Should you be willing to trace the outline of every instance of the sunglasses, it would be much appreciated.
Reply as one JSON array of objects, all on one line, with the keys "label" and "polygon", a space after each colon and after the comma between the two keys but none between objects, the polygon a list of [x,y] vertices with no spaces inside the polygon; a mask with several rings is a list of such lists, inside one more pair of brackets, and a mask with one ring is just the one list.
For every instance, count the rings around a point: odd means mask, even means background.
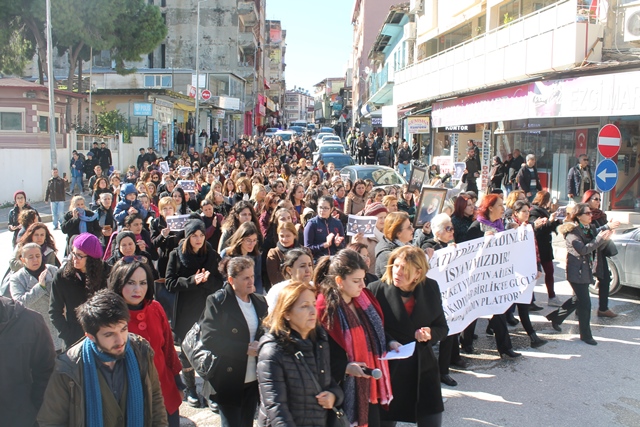
[{"label": "sunglasses", "polygon": [[580,214],[580,216],[584,215],[588,215],[592,216],[594,214],[591,212],[584,212]]},{"label": "sunglasses", "polygon": [[590,200],[594,201],[601,201],[601,199],[599,198],[594,198]]}]

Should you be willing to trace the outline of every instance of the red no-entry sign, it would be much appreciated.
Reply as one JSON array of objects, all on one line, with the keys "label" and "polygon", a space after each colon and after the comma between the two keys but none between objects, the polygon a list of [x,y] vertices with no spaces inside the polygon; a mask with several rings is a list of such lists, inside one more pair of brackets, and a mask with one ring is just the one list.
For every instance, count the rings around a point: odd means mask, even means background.
[{"label": "red no-entry sign", "polygon": [[620,150],[621,142],[621,133],[618,127],[612,124],[607,124],[599,130],[598,139],[598,149],[601,155],[606,158],[611,158],[617,155]]},{"label": "red no-entry sign", "polygon": [[208,90],[206,89],[202,91],[201,96],[203,100],[209,100],[211,97],[211,92]]}]

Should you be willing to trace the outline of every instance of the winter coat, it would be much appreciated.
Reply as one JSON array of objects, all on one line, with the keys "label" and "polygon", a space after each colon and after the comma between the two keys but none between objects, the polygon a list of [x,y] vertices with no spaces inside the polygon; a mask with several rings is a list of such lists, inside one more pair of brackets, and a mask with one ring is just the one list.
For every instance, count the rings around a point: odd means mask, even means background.
[{"label": "winter coat", "polygon": [[84,169],[84,164],[83,160],[79,157],[75,160],[72,159],[70,164],[71,168],[71,176],[74,178],[81,178],[83,177]]},{"label": "winter coat", "polygon": [[329,346],[327,333],[321,326],[315,329],[315,340],[309,339],[303,340],[297,332],[292,331],[289,339],[268,333],[261,338],[257,370],[261,401],[258,417],[258,426],[273,426],[326,427],[328,411],[322,408],[315,397],[318,393],[316,386],[301,361],[296,358],[295,354],[300,351],[323,391],[332,392],[336,397],[335,406],[341,406],[344,396],[342,390],[331,376]]},{"label": "winter coat", "polygon": [[[56,426],[83,427],[87,424],[85,418],[85,398],[83,374],[84,364],[82,356],[83,341],[80,341],[66,352],[58,356],[55,363],[55,369],[48,384],[41,409],[38,414],[39,427]],[[149,343],[144,339],[130,332],[128,339],[138,362],[143,391],[144,409],[144,427],[157,427],[168,426],[167,413],[165,408],[158,374],[153,362],[154,353]],[[124,419],[121,425],[125,425]]]},{"label": "winter coat", "polygon": [[509,165],[508,178],[509,184],[516,184],[516,177],[523,164],[526,162],[522,155],[520,155],[512,159]]},{"label": "winter coat", "polygon": [[[55,274],[52,286],[48,313],[51,321],[58,332],[58,336],[65,342],[65,348],[69,348],[76,342],[84,336],[84,332],[75,315],[75,309],[82,304],[87,301],[90,295],[85,283],[78,277],[77,273],[72,273],[71,277],[66,277],[65,270],[66,263],[62,265]],[[106,263],[103,263],[103,274],[100,289],[107,288],[107,277],[109,276],[110,268]]]},{"label": "winter coat", "polygon": [[400,148],[398,151],[398,163],[401,164],[405,162],[409,162],[407,164],[412,160],[412,156],[411,152],[409,148],[405,149],[406,148]]},{"label": "winter coat", "polygon": [[383,166],[391,166],[392,164],[392,160],[391,151],[388,149],[379,149],[376,155],[375,163],[376,163]]},{"label": "winter coat", "polygon": [[[580,196],[585,192],[581,191],[582,187],[583,171],[578,164],[570,169],[567,178],[567,194],[571,194],[575,197],[576,196]],[[591,179],[590,180],[591,183],[589,189],[594,188],[594,184],[593,176],[589,167],[587,165],[587,172]]]},{"label": "winter coat", "polygon": [[114,211],[114,217],[120,226],[124,224],[125,217],[129,215],[128,210],[132,207],[138,211],[138,215],[144,220],[147,216],[148,212],[143,206],[141,201],[137,199],[133,201],[126,200],[126,196],[130,194],[138,194],[133,184],[128,183],[123,185],[120,194],[120,202],[118,202]]},{"label": "winter coat", "polygon": [[459,243],[466,240],[464,240],[469,228],[474,221],[472,217],[463,216],[462,218],[455,216],[451,217],[452,224],[454,228],[454,242]]},{"label": "winter coat", "polygon": [[365,208],[366,202],[365,198],[357,196],[350,194],[345,197],[344,212],[347,215],[356,215]]},{"label": "winter coat", "polygon": [[[64,215],[61,227],[62,232],[67,235],[67,245],[68,247],[72,237],[80,234],[80,226],[81,218],[74,218],[73,211],[69,211]],[[99,238],[102,238],[102,231],[98,219],[87,223],[87,232],[92,234]],[[85,216],[90,217],[94,215],[95,212],[85,209]]]},{"label": "winter coat", "polygon": [[427,342],[418,342],[414,353],[410,358],[388,362],[394,396],[388,411],[381,411],[381,418],[395,421],[416,422],[416,418],[428,414],[440,413],[444,410],[441,393],[440,378],[438,362],[433,350],[433,344],[446,338],[449,331],[443,310],[440,290],[436,281],[427,278],[414,289],[415,306],[410,316],[406,310],[402,300],[399,288],[381,281],[373,282],[368,287],[380,304],[384,318],[385,331],[389,339],[395,340],[404,345],[415,341],[415,331],[422,327],[430,327],[432,339]]},{"label": "winter coat", "polygon": [[399,211],[406,212],[409,216],[410,221],[413,223],[415,217],[416,211],[416,209],[415,204],[411,205],[410,205],[403,197],[398,199],[398,207]]},{"label": "winter coat", "polygon": [[[207,254],[199,255],[191,254],[182,252],[182,241],[171,253],[167,265],[165,286],[169,292],[178,293],[177,300],[176,317],[174,323],[174,333],[181,341],[194,323],[198,321],[205,307],[206,300],[208,296],[221,288],[223,283],[222,277],[218,270],[220,255],[207,243]],[[209,280],[196,286],[195,277],[197,271],[203,268],[210,272]]]},{"label": "winter coat", "polygon": [[160,278],[165,278],[170,253],[177,247],[179,241],[184,238],[184,231],[170,231],[169,235],[165,238],[161,233],[162,229],[167,228],[167,224],[164,217],[161,216],[151,221],[151,240],[158,253],[158,270]]},{"label": "winter coat", "polygon": [[[61,265],[59,260],[57,259],[56,252],[52,249],[45,246],[42,260],[43,264],[51,265],[57,267]],[[19,245],[15,249],[12,257],[9,261],[10,271],[15,272],[21,270],[24,266],[20,258],[20,253],[21,251]]]},{"label": "winter coat", "polygon": [[[533,175],[526,163],[522,165],[522,166],[516,177],[518,187],[526,193],[532,193],[534,190],[541,191],[542,189],[537,170],[537,169],[534,165],[533,169]],[[531,188],[531,182],[535,177],[536,184],[535,188]]]},{"label": "winter coat", "polygon": [[[534,233],[538,249],[541,264],[542,263],[554,260],[552,243],[553,237],[553,233],[557,233],[556,229],[562,224],[562,221],[557,220],[555,221],[550,221],[538,228],[534,228]],[[529,221],[532,225],[538,218],[545,218],[549,219],[550,215],[548,211],[544,208],[535,205],[531,207]]]},{"label": "winter coat", "polygon": [[154,353],[153,361],[158,374],[165,406],[168,413],[172,414],[178,410],[182,401],[175,379],[182,369],[181,363],[174,346],[172,332],[163,308],[157,301],[145,301],[142,307],[138,310],[129,309],[130,315],[130,320],[128,324],[129,332],[140,336],[148,341]]},{"label": "winter coat", "polygon": [[560,226],[561,233],[565,235],[565,239],[567,248],[566,274],[568,282],[576,284],[590,284],[594,277],[603,277],[603,263],[606,262],[600,250],[608,241],[599,236],[595,225],[590,223],[589,228],[592,236],[588,236],[583,228],[579,224],[568,222]]},{"label": "winter coat", "polygon": [[48,329],[42,316],[34,311],[27,309],[23,305],[8,298],[0,297],[0,379],[0,414],[2,414],[2,425],[6,427],[28,427],[36,425],[36,416],[41,406],[46,387],[54,368],[55,352]]},{"label": "winter coat", "polygon": [[304,243],[312,252],[314,259],[317,259],[325,255],[335,255],[341,249],[345,247],[345,240],[342,241],[340,245],[336,245],[335,238],[327,249],[323,246],[326,242],[327,237],[331,232],[337,236],[345,237],[343,226],[340,221],[332,217],[326,219],[316,216],[308,221],[304,229]]},{"label": "winter coat", "polygon": [[24,268],[23,268],[11,275],[10,282],[11,297],[15,301],[19,302],[28,308],[42,315],[49,330],[51,335],[54,347],[57,351],[63,347],[63,341],[58,338],[58,333],[50,319],[48,314],[52,282],[58,268],[52,265],[46,265],[47,275],[45,282],[46,289],[42,288],[38,282],[38,279],[32,275]]},{"label": "winter coat", "polygon": [[[248,360],[247,349],[250,342],[250,333],[247,323],[232,287],[227,283],[224,287],[208,297],[200,324],[201,330],[201,338],[204,345],[216,358],[213,376],[209,382],[217,394],[211,397],[217,402],[240,405],[243,396]],[[260,339],[262,332],[261,324],[267,313],[267,304],[264,296],[254,293],[249,296],[258,319],[258,327],[254,332],[256,342]]]},{"label": "winter coat", "polygon": [[[37,217],[37,221],[41,222],[40,216],[36,210],[27,203],[20,209],[15,205],[9,212],[8,220],[8,224],[14,227],[20,225],[19,220],[19,216],[22,211],[28,210],[32,210],[36,211]],[[12,240],[12,244],[15,248],[17,242],[22,235],[19,233],[26,231],[21,228],[14,230]]]},{"label": "winter coat", "polygon": [[383,237],[381,241],[376,245],[375,252],[375,275],[381,278],[386,271],[387,265],[391,252],[400,246],[396,243],[387,239],[386,237]]},{"label": "winter coat", "polygon": [[65,201],[65,181],[60,177],[56,178],[52,177],[49,180],[48,179],[44,202],[50,202],[48,201],[54,202]]},{"label": "winter coat", "polygon": [[296,244],[290,248],[286,248],[278,242],[276,248],[270,249],[266,257],[266,268],[269,280],[271,284],[279,283],[285,280],[285,279],[281,271],[281,268],[283,264],[286,253],[291,249],[297,248],[301,246]]}]

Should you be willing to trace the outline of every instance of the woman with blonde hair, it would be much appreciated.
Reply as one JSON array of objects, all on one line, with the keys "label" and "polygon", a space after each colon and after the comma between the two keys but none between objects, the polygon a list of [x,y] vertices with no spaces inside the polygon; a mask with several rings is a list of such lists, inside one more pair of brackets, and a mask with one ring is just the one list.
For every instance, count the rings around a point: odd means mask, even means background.
[{"label": "woman with blonde hair", "polygon": [[304,427],[326,426],[330,410],[342,403],[344,393],[332,377],[327,332],[318,325],[315,305],[316,293],[312,286],[299,282],[292,282],[281,290],[275,306],[263,322],[266,332],[260,340],[257,370],[258,382],[261,400],[258,418],[258,425],[276,425]]},{"label": "woman with blonde hair", "polygon": [[278,236],[278,241],[275,248],[269,250],[266,257],[266,268],[270,284],[276,284],[285,280],[284,276],[281,271],[281,266],[283,265],[286,254],[292,249],[300,246],[298,240],[298,232],[294,224],[290,222],[285,222],[280,224],[279,224],[277,232]]},{"label": "woman with blonde hair", "polygon": [[262,212],[265,207],[265,200],[267,193],[264,185],[260,184],[253,184],[251,195],[249,200],[254,203],[254,208],[255,212]]},{"label": "woman with blonde hair", "polygon": [[67,246],[65,255],[69,254],[71,241],[74,236],[87,232],[98,237],[102,235],[102,230],[99,224],[99,214],[86,209],[84,196],[78,195],[71,198],[69,211],[64,215],[61,227],[62,232],[67,235]]},{"label": "woman with blonde hair", "polygon": [[416,341],[414,354],[408,358],[389,362],[389,368],[392,373],[391,384],[395,394],[388,411],[381,411],[381,418],[385,420],[417,423],[417,427],[441,427],[443,407],[438,361],[433,351],[433,344],[447,338],[448,328],[442,306],[441,294],[437,282],[426,277],[429,267],[423,250],[412,246],[404,246],[394,250],[390,255],[382,279],[369,285],[369,289],[379,302],[384,320],[384,328],[387,338],[403,345]]},{"label": "woman with blonde hair", "polygon": [[374,274],[381,278],[386,269],[391,252],[397,248],[411,243],[413,239],[413,228],[407,212],[399,212],[388,213],[384,221],[383,234],[382,238],[377,244],[375,248],[375,269]]},{"label": "woman with blonde hair", "polygon": [[238,178],[235,182],[236,192],[234,197],[235,197],[236,202],[244,200],[250,200],[250,197],[252,189],[251,183],[250,179],[245,176]]}]

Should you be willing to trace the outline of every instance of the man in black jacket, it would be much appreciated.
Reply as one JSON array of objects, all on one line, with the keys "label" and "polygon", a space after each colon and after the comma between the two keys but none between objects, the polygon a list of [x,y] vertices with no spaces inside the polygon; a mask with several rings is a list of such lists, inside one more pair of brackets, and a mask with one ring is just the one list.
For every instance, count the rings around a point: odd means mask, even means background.
[{"label": "man in black jacket", "polygon": [[397,158],[398,168],[399,174],[404,176],[408,181],[411,175],[411,167],[410,163],[412,158],[412,155],[408,145],[408,141],[404,140],[401,147],[398,151]]},{"label": "man in black jacket", "polygon": [[0,379],[0,414],[2,414],[2,425],[8,427],[36,426],[36,416],[42,404],[45,391],[50,377],[53,371],[56,354],[49,329],[41,315],[8,298],[0,297]]},{"label": "man in black jacket", "polygon": [[59,172],[57,168],[52,168],[52,177],[48,180],[45,198],[45,202],[50,202],[52,215],[53,215],[53,222],[54,230],[59,229],[64,215],[65,189],[65,181],[59,176]]},{"label": "man in black jacket", "polygon": [[99,163],[105,173],[109,173],[108,172],[112,163],[112,157],[111,152],[107,147],[105,142],[101,143]]},{"label": "man in black jacket", "polygon": [[516,177],[517,183],[519,188],[524,191],[529,201],[532,202],[538,191],[542,191],[542,188],[535,165],[536,161],[535,155],[529,153],[526,158],[526,163],[521,168]]},{"label": "man in black jacket", "polygon": [[462,178],[462,181],[467,183],[467,191],[472,191],[478,194],[477,179],[480,174],[480,163],[476,156],[476,152],[474,147],[468,147],[467,156],[464,161],[466,165],[465,173]]},{"label": "man in black jacket", "polygon": [[508,175],[506,188],[507,194],[513,190],[517,187],[516,177],[518,173],[525,161],[519,149],[515,149],[513,152],[513,158],[509,165]]}]

